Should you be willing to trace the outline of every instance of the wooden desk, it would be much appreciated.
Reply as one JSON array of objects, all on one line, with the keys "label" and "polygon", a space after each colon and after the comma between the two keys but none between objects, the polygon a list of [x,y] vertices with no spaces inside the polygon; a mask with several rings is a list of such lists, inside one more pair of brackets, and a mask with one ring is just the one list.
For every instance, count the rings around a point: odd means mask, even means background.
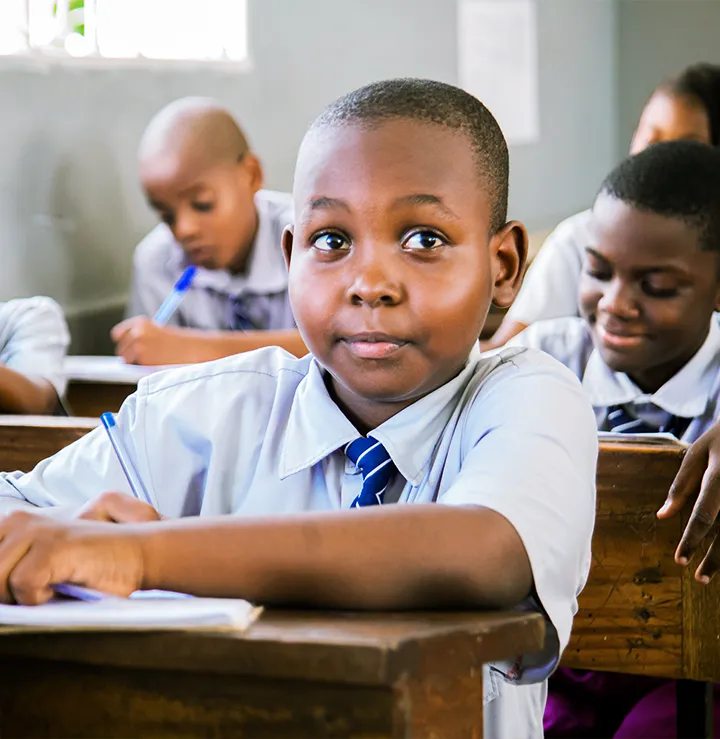
[{"label": "wooden desk", "polygon": [[683,452],[675,448],[657,448],[638,446],[601,445],[598,469],[597,521],[593,538],[593,559],[589,581],[580,598],[580,608],[574,622],[572,638],[562,662],[568,666],[706,681],[720,682],[720,580],[714,580],[708,587],[698,584],[693,577],[695,567],[681,568],[672,560],[690,511],[669,520],[660,522],[655,515],[665,498],[680,464]]},{"label": "wooden desk", "polygon": [[228,632],[198,633],[0,635],[0,729],[1,737],[293,737],[444,737],[483,737],[481,664],[541,647],[545,625],[539,614],[503,613],[457,614],[346,614],[269,612],[243,637]]},{"label": "wooden desk", "polygon": [[68,356],[64,365],[68,378],[68,388],[66,394],[66,399],[72,413],[76,415],[88,417],[99,417],[104,411],[117,412],[126,398],[135,391],[139,380],[143,377],[167,367],[143,367],[125,364],[120,358],[112,356]]},{"label": "wooden desk", "polygon": [[593,539],[593,559],[588,582],[579,599],[579,611],[575,618],[570,642],[561,662],[570,667],[680,679],[678,707],[678,737],[712,737],[712,695],[710,683],[720,681],[720,579],[716,578],[707,586],[698,585],[693,576],[699,557],[685,569],[674,563],[673,555],[689,516],[689,509],[671,520],[659,521],[655,514],[665,498],[681,462],[683,452],[675,448],[656,448],[628,445],[601,445],[597,478],[597,519]]},{"label": "wooden desk", "polygon": [[0,471],[13,471],[18,470],[26,472],[32,470],[36,464],[78,439],[97,426],[100,421],[96,418],[68,418],[41,416],[0,416]]}]

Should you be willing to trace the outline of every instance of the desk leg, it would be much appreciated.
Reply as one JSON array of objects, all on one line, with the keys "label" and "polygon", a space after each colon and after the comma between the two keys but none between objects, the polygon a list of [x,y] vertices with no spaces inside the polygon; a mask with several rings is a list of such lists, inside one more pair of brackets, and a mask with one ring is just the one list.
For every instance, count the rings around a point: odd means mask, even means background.
[{"label": "desk leg", "polygon": [[689,680],[677,680],[676,704],[677,720],[677,733],[678,739],[713,739],[713,684]]}]

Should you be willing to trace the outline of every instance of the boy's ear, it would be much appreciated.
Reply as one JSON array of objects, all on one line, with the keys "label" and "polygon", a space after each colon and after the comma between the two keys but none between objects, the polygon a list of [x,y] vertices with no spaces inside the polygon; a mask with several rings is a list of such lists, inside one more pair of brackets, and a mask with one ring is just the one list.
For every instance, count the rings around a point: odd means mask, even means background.
[{"label": "boy's ear", "polygon": [[264,176],[261,163],[257,156],[250,152],[248,152],[243,158],[241,164],[249,178],[251,191],[254,193],[262,189],[264,182]]},{"label": "boy's ear", "polygon": [[287,225],[284,229],[282,235],[281,242],[284,259],[287,267],[289,270],[291,258],[294,238],[293,226]]},{"label": "boy's ear", "polygon": [[492,296],[493,303],[499,307],[505,308],[510,306],[519,290],[526,267],[528,250],[528,237],[527,232],[523,224],[517,221],[510,221],[492,237],[490,244],[494,284]]}]

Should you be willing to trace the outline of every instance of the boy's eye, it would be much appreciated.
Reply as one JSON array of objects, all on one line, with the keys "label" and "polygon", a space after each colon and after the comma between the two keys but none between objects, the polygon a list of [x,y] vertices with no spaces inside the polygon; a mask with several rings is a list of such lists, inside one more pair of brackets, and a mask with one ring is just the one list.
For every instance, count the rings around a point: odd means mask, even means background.
[{"label": "boy's eye", "polygon": [[640,284],[644,293],[651,297],[658,298],[671,298],[676,296],[678,292],[677,286],[652,280],[653,279],[646,279]]},{"label": "boy's eye", "polygon": [[411,234],[403,244],[404,248],[413,250],[428,250],[442,246],[446,243],[438,234],[430,231],[421,231]]},{"label": "boy's eye", "polygon": [[201,202],[197,201],[192,203],[192,207],[199,212],[210,212],[213,208],[213,202]]},{"label": "boy's eye", "polygon": [[340,234],[336,233],[323,233],[311,240],[311,245],[318,250],[327,252],[345,250],[349,247],[348,240]]}]

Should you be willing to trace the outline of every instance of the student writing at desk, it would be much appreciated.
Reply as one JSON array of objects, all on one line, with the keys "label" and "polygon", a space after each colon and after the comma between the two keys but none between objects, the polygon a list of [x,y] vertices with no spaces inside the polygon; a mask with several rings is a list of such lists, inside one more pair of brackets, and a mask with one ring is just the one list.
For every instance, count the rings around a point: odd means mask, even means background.
[{"label": "student writing at desk", "polygon": [[[530,268],[518,296],[495,334],[486,344],[486,348],[499,347],[535,321],[578,315],[577,290],[585,250],[589,240],[590,210],[585,210],[563,221],[548,238]],[[631,144],[631,154],[638,153],[651,144],[673,140],[692,140],[715,146],[720,146],[720,65],[698,64],[687,68],[675,77],[664,81],[653,93],[643,110]]]},{"label": "student writing at desk", "polygon": [[93,432],[25,475],[11,474],[0,480],[0,508],[91,505],[83,515],[126,522],[185,516],[193,519],[121,525],[92,522],[61,523],[21,511],[0,523],[0,597],[34,603],[48,598],[48,583],[66,580],[123,594],[141,585],[208,594],[241,596],[258,602],[369,609],[524,607],[545,614],[548,634],[542,652],[485,669],[485,735],[494,739],[541,738],[547,677],[568,640],[577,596],[588,574],[595,501],[596,430],[591,408],[573,374],[543,353],[515,349],[489,357],[477,353],[477,336],[492,301],[510,303],[522,272],[528,238],[518,222],[507,222],[508,152],[502,133],[486,107],[462,90],[431,80],[396,80],[371,84],[333,103],[314,123],[301,145],[295,176],[296,225],[283,234],[294,314],[311,354],[299,360],[275,347],[147,377],[119,412],[116,427],[156,506],[117,496],[98,497],[103,490],[129,491],[104,432]]},{"label": "student writing at desk", "polygon": [[0,302],[0,413],[15,414],[50,414],[57,408],[66,386],[63,363],[69,343],[69,332],[61,309],[51,298],[37,297]]},{"label": "student writing at desk", "polygon": [[[296,329],[287,294],[287,271],[280,248],[281,232],[292,220],[292,202],[287,194],[262,189],[262,167],[232,115],[212,99],[186,98],[172,103],[157,114],[143,136],[139,151],[140,177],[148,200],[163,221],[136,247],[128,318],[111,331],[119,355],[129,362],[146,365],[179,364],[206,361],[269,345],[278,345],[299,356],[307,351]],[[199,267],[190,288],[167,326],[156,325],[151,319],[188,265]]]},{"label": "student writing at desk", "polygon": [[[624,433],[668,432],[691,443],[716,422],[720,408],[720,328],[713,315],[720,307],[720,149],[697,143],[679,141],[656,145],[623,162],[605,180],[593,208],[589,243],[580,280],[579,303],[582,316],[537,322],[513,339],[510,345],[542,349],[577,373],[594,407],[599,428]],[[661,739],[675,736],[674,685],[653,679],[562,670],[552,683],[547,722],[547,736],[611,735],[621,739],[646,736]],[[716,724],[720,729],[720,704],[715,705]]]}]

